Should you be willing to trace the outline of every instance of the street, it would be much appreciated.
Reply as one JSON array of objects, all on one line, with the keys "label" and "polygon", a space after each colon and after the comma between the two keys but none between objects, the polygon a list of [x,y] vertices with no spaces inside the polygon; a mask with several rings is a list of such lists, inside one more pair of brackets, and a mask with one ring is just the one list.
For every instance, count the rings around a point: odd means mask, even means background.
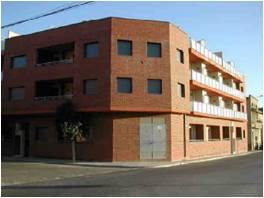
[{"label": "street", "polygon": [[2,187],[2,196],[263,196],[263,190],[262,183],[263,177],[262,160],[262,152],[258,152],[247,155],[236,157],[212,161],[165,168],[152,168],[132,170],[112,173],[108,173],[95,176],[86,176],[66,178],[55,180],[31,183],[20,185],[11,185]]}]

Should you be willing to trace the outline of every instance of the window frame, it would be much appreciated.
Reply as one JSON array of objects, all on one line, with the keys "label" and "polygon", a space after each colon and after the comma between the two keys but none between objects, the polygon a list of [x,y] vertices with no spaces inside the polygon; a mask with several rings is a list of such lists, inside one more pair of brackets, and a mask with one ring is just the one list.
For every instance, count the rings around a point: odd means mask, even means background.
[{"label": "window frame", "polygon": [[[162,58],[162,43],[160,42],[147,42],[147,57],[150,58]],[[150,56],[149,51],[149,45],[159,45],[160,46],[159,51],[160,49],[159,56]]]},{"label": "window frame", "polygon": [[[83,80],[83,94],[86,95],[95,95],[99,93],[99,82],[97,78],[90,78],[92,79],[87,79]],[[86,91],[86,82],[88,82],[89,81],[96,81],[96,88],[95,86],[96,90],[97,91],[88,93]]]},{"label": "window frame", "polygon": [[[163,90],[162,79],[147,79],[147,93],[151,95],[162,95],[163,94]],[[150,92],[150,82],[154,82],[152,81],[159,81],[160,83],[159,82],[160,88],[159,87],[160,91],[159,93],[154,92]]]},{"label": "window frame", "polygon": [[[176,58],[177,62],[184,64],[184,51],[178,48],[176,49]],[[178,59],[178,54],[177,53],[179,53],[180,59],[179,61]]]},{"label": "window frame", "polygon": [[[132,56],[133,54],[133,44],[132,40],[121,39],[117,39],[117,55],[120,56]],[[119,50],[121,50],[119,46],[119,43],[123,43],[121,42],[128,44],[130,44],[129,48],[130,47],[129,51],[131,52],[128,54],[124,54]]]},{"label": "window frame", "polygon": [[[90,41],[92,42],[88,42],[84,44],[84,58],[88,58],[88,59],[92,58],[96,58],[100,56],[100,46],[99,41]],[[96,56],[87,56],[87,49],[88,45],[95,45],[93,44],[97,44],[97,52]]]},{"label": "window frame", "polygon": [[[18,55],[10,57],[11,61],[10,59],[10,68],[13,69],[21,69],[26,68],[28,63],[27,62],[27,56],[24,54],[20,55]],[[17,58],[22,58],[20,57],[25,57],[25,65],[24,65],[21,67],[15,67],[14,64],[14,59]]]},{"label": "window frame", "polygon": [[[182,98],[185,98],[186,94],[185,93],[185,85],[182,83],[178,82],[177,85],[177,95]],[[180,92],[179,90],[180,87]]]},{"label": "window frame", "polygon": [[[9,90],[8,96],[8,100],[13,102],[17,101],[21,101],[25,99],[25,87],[23,86],[19,86],[15,87],[11,87],[7,89]],[[15,99],[12,99],[12,94],[11,93],[13,89],[23,89],[23,98],[13,100]]]},{"label": "window frame", "polygon": [[[132,94],[133,92],[133,79],[130,77],[117,77],[116,80],[116,84],[117,82],[116,86],[116,90],[118,94]],[[130,83],[129,92],[121,92],[120,90],[119,83],[120,81],[118,80],[128,80]]]},{"label": "window frame", "polygon": [[[42,129],[46,129],[48,133],[49,127],[45,126],[36,126],[35,129],[35,136],[34,140],[38,142],[41,141],[43,141],[43,139],[40,139],[39,135],[40,136],[39,132],[41,132],[38,130]],[[45,137],[44,140],[45,141],[49,138]]]}]

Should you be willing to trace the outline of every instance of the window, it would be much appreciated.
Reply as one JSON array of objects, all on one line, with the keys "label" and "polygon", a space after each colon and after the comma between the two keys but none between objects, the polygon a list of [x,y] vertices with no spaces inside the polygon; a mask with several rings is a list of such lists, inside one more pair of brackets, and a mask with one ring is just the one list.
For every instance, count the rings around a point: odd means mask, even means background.
[{"label": "window", "polygon": [[241,108],[242,106],[242,112],[244,112],[244,106],[242,104]]},{"label": "window", "polygon": [[243,130],[243,138],[245,138],[245,130]]},{"label": "window", "polygon": [[241,127],[236,127],[236,139],[242,139],[242,132]]},{"label": "window", "polygon": [[177,88],[178,96],[183,97],[185,97],[185,88],[184,84],[178,83]]},{"label": "window", "polygon": [[132,79],[130,78],[117,78],[117,89],[118,93],[132,93]]},{"label": "window", "polygon": [[208,132],[208,140],[219,140],[220,138],[220,127],[218,126],[207,126]]},{"label": "window", "polygon": [[228,126],[223,126],[223,139],[230,139],[230,135],[229,128]]},{"label": "window", "polygon": [[151,94],[162,94],[162,80],[158,79],[148,79],[148,93]]},{"label": "window", "polygon": [[87,79],[89,80],[85,80],[84,83],[84,94],[90,95],[88,94],[94,94],[98,93],[98,80],[96,79]]},{"label": "window", "polygon": [[47,140],[48,131],[48,127],[36,127],[35,132],[35,140],[40,141],[38,140],[43,141]]},{"label": "window", "polygon": [[11,68],[22,68],[26,67],[27,63],[27,60],[25,55],[20,55],[22,56],[16,56],[11,58]]},{"label": "window", "polygon": [[241,86],[240,90],[241,88],[241,92],[244,92],[244,90],[242,86]]},{"label": "window", "polygon": [[37,66],[39,65],[43,66],[44,65],[50,64],[67,63],[72,63],[74,58],[74,43],[67,43],[63,44],[55,45],[43,48],[39,48],[37,51]]},{"label": "window", "polygon": [[178,62],[183,63],[184,63],[184,52],[182,50],[178,49],[176,51],[176,58]]},{"label": "window", "polygon": [[200,141],[204,139],[203,126],[204,125],[192,124],[191,124],[189,128],[189,140],[200,140]]},{"label": "window", "polygon": [[124,40],[119,40],[117,41],[118,47],[118,55],[122,55],[131,56],[132,54],[132,41]]},{"label": "window", "polygon": [[98,57],[99,53],[99,43],[97,42],[93,42],[85,44],[85,57],[90,58],[94,57]]},{"label": "window", "polygon": [[14,88],[10,88],[9,91],[9,99],[12,101],[23,100],[24,98],[24,87],[16,87]]},{"label": "window", "polygon": [[152,43],[148,42],[147,45],[147,56],[150,57],[161,57],[161,44],[159,43]]},{"label": "window", "polygon": [[73,94],[73,79],[71,78],[67,78],[63,79],[46,80],[36,81],[35,84],[35,97],[39,99],[48,99],[48,98],[52,99],[68,98],[66,97],[71,98]]}]

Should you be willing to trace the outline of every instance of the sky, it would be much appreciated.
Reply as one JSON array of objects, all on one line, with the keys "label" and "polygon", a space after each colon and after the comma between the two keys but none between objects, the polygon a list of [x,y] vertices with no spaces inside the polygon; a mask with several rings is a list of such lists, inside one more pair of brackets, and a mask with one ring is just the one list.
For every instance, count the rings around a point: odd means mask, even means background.
[{"label": "sky", "polygon": [[[212,51],[223,51],[224,59],[234,61],[236,69],[244,74],[246,79],[246,95],[250,94],[256,96],[260,96],[263,92],[263,36],[263,17],[262,2],[106,2],[101,1],[90,4],[87,4],[81,7],[50,16],[11,27],[2,30],[1,39],[5,38],[9,29],[20,34],[26,34],[69,24],[77,23],[82,21],[107,17],[111,16],[141,19],[147,19],[167,21],[175,24],[188,33],[189,36],[196,40],[205,39],[207,44],[207,48]],[[5,25],[16,21],[35,16],[61,6],[73,3],[69,1],[41,2],[42,1],[34,2],[2,2],[1,9],[1,25]],[[261,105],[263,104],[263,98],[259,98]]]}]

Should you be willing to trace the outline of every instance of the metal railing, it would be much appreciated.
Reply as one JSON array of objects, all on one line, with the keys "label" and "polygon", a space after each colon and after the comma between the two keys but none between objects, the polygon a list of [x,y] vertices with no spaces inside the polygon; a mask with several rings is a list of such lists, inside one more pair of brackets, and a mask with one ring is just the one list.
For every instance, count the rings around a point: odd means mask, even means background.
[{"label": "metal railing", "polygon": [[219,57],[213,53],[205,47],[199,43],[192,39],[190,39],[190,48],[194,49],[196,51],[206,57],[205,58],[205,59],[210,60],[221,66],[230,73],[240,78],[244,79],[244,77],[240,72],[236,71],[234,67],[229,63],[225,61],[220,57]]},{"label": "metal railing", "polygon": [[235,111],[230,109],[224,108],[217,106],[200,102],[194,101],[192,101],[192,111],[195,112],[203,113],[213,115],[215,116],[219,116],[229,118],[243,119],[247,119],[247,117],[246,113]]},{"label": "metal railing", "polygon": [[216,89],[227,93],[231,95],[236,96],[242,99],[246,98],[245,97],[244,93],[238,90],[228,86],[224,84],[219,82],[216,80],[212,78],[194,70],[191,70],[191,80],[194,80],[199,82],[200,83]]}]

